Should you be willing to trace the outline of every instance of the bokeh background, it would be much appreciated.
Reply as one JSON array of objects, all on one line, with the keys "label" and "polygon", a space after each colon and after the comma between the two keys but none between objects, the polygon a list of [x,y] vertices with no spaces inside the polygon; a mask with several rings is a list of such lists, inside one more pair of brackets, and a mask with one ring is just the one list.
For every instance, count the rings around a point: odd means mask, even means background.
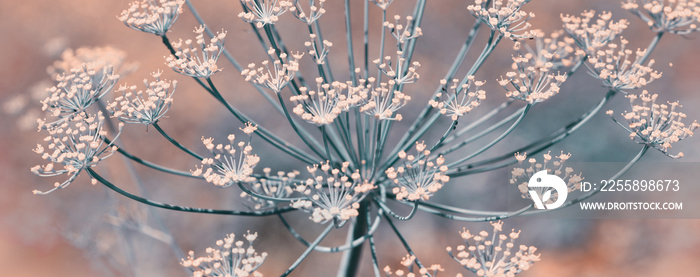
[{"label": "bokeh background", "polygon": [[[136,84],[158,69],[165,70],[164,77],[179,80],[173,107],[160,125],[184,144],[204,153],[200,136],[222,138],[242,126],[191,80],[171,72],[163,63],[168,52],[157,37],[129,29],[115,18],[128,5],[127,1],[52,0],[0,1],[0,33],[4,34],[0,49],[0,190],[0,265],[7,276],[185,276],[186,272],[178,265],[178,258],[167,242],[174,240],[185,251],[194,250],[199,254],[227,233],[251,230],[260,234],[256,249],[270,255],[260,271],[269,276],[280,275],[304,249],[275,218],[243,218],[158,211],[131,202],[99,186],[92,186],[84,175],[66,189],[44,196],[31,195],[33,189],[46,189],[57,180],[36,177],[28,170],[41,159],[30,151],[42,137],[34,124],[44,89],[52,85],[46,69],[67,48],[111,46],[127,52],[126,64],[137,63],[139,67],[121,78],[119,83]],[[504,228],[523,229],[519,243],[538,246],[542,261],[520,276],[700,276],[700,219],[575,219],[543,216],[508,219]],[[396,127],[396,137],[416,115],[410,112],[423,105],[452,60],[474,20],[465,8],[471,1],[429,1],[415,59],[421,62],[421,80],[404,91],[414,97],[411,105],[403,110],[405,120]],[[125,162],[116,155],[100,167],[105,176],[130,191],[170,203],[217,208],[240,208],[237,189],[219,189],[205,183],[163,175]],[[683,37],[667,34],[652,56],[664,77],[645,87],[665,100],[681,100],[690,119],[700,118],[698,33]],[[538,106],[512,136],[483,155],[496,156],[571,121],[599,100],[606,91],[582,70],[565,83],[560,94]],[[573,136],[551,148],[573,153],[573,161],[588,162],[604,161],[623,162],[630,159],[640,147],[627,139],[627,134],[601,113]],[[457,231],[463,227],[476,231],[490,227],[485,223],[452,222],[421,213],[412,220],[398,224],[424,263],[442,263],[448,277],[459,271],[456,263],[450,260],[443,248],[461,243]],[[632,24],[624,34],[634,48],[645,47],[654,35],[642,21],[621,9],[618,1],[603,0],[567,1],[534,0],[523,8],[538,15],[530,22],[546,33],[561,28],[560,14],[577,14],[586,9],[613,11],[613,18],[628,18]],[[213,30],[228,30],[226,46],[242,64],[262,61],[264,53],[247,24],[236,18],[241,9],[237,1],[194,0],[194,4]],[[272,112],[259,94],[222,59],[224,71],[212,77],[227,99],[263,125],[300,145],[281,116]],[[470,208],[487,208],[502,197],[507,179],[506,170],[451,181],[451,193],[437,194],[435,199]],[[186,171],[197,163],[167,143],[156,131],[142,126],[129,126],[123,135],[122,147],[147,159]],[[348,78],[342,1],[328,1],[328,13],[321,19],[325,37],[335,43],[330,58],[338,80]],[[511,41],[503,41],[476,77],[487,80],[487,101],[470,116],[476,117],[505,100],[504,92],[494,80],[510,68]],[[292,276],[332,276],[341,255],[313,253]],[[396,267],[404,253],[398,241],[385,224],[377,237],[381,264]],[[255,139],[254,147],[263,160],[262,165],[278,170],[303,170],[293,161]],[[289,48],[303,50],[306,31],[287,13],[278,26]],[[637,171],[642,172],[661,168],[686,179],[699,177],[697,172],[673,172],[673,163],[656,151],[650,151]],[[196,22],[187,8],[168,37],[191,38]],[[686,154],[681,163],[700,162],[697,138],[681,142],[672,149]],[[288,216],[293,225],[309,238],[321,230],[308,222],[305,213]],[[410,13],[413,1],[395,0],[388,15]],[[377,43],[380,13],[372,6],[370,43]],[[336,231],[322,244],[326,245],[343,243],[345,231]],[[470,64],[485,40],[483,31],[466,62]],[[608,106],[619,111],[626,109],[626,99],[619,97]],[[144,184],[139,188],[127,172],[132,165]],[[369,258],[366,252],[361,276],[370,275]],[[361,15],[361,1],[351,1],[354,15]],[[359,36],[362,22],[359,16],[353,22],[354,33]]]}]

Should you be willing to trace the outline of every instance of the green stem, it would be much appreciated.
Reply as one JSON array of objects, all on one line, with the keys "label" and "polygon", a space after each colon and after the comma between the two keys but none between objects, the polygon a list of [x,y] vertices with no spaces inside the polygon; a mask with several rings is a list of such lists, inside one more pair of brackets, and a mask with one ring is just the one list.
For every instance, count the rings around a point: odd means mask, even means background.
[{"label": "green stem", "polygon": [[105,179],[92,169],[87,167],[87,171],[90,176],[109,188],[120,194],[138,202],[151,206],[159,208],[184,212],[212,214],[247,216],[262,216],[278,214],[295,210],[296,209],[290,207],[271,211],[258,212],[231,210],[226,210],[208,209],[179,206],[153,201],[130,193],[123,190]]},{"label": "green stem", "polygon": [[333,228],[333,224],[329,224],[328,226],[317,238],[301,255],[282,275],[279,276],[283,277],[288,276],[315,248],[328,234]]},{"label": "green stem", "polygon": [[155,123],[152,124],[157,131],[172,144],[188,154],[192,156],[201,161],[203,158],[199,155],[195,153],[191,150],[185,147],[167,134],[159,125],[156,121]]}]

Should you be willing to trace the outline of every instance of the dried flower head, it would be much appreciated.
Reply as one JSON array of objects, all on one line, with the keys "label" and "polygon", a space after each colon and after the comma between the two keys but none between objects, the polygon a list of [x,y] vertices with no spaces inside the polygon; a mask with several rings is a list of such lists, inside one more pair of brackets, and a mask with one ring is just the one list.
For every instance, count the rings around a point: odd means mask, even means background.
[{"label": "dried flower head", "polygon": [[[69,179],[61,183],[56,182],[53,189],[43,192],[35,189],[34,194],[44,195],[59,189],[67,187],[79,174],[82,170],[95,166],[101,161],[111,156],[117,148],[110,143],[106,144],[104,140],[108,134],[103,128],[104,117],[100,112],[95,115],[80,114],[60,124],[48,129],[49,135],[43,139],[49,144],[45,147],[38,143],[33,151],[49,162],[44,166],[36,165],[30,169],[33,173],[43,177],[49,177],[65,174],[70,175]],[[119,132],[113,140],[120,135],[123,124],[119,124]]]},{"label": "dried flower head", "polygon": [[107,105],[107,109],[113,113],[113,116],[127,123],[137,123],[147,125],[155,123],[168,111],[173,101],[172,95],[173,95],[177,86],[177,81],[160,80],[161,70],[150,74],[156,79],[152,81],[144,80],[145,90],[138,90],[136,86],[121,86],[118,90],[122,95],[116,97],[113,102]]},{"label": "dried flower head", "polygon": [[330,41],[324,40],[321,43],[317,41],[317,35],[313,34],[310,34],[310,40],[304,43],[311,58],[315,61],[317,65],[321,65],[325,63],[325,60],[330,50],[333,45]]},{"label": "dried flower head", "polygon": [[[203,25],[194,30],[196,42],[194,42],[190,39],[184,41],[181,39],[177,42],[171,44],[176,51],[175,55],[166,56],[166,64],[176,72],[188,76],[199,78],[204,78],[209,77],[213,74],[221,70],[216,63],[224,48],[224,40],[226,36],[226,32],[222,30],[212,37],[209,44],[205,44],[204,33],[205,29]],[[197,47],[201,47],[201,51]]]},{"label": "dried flower head", "polygon": [[420,62],[414,61],[410,64],[406,64],[406,60],[403,56],[403,52],[399,50],[396,53],[396,59],[397,61],[395,67],[392,64],[392,56],[385,56],[383,60],[378,58],[372,62],[377,65],[378,69],[384,74],[390,78],[391,78],[394,83],[392,85],[400,85],[414,83],[419,79],[420,75],[416,71],[417,68],[420,67]]},{"label": "dried flower head", "polygon": [[221,187],[227,187],[238,182],[251,182],[255,180],[251,175],[255,166],[259,163],[260,159],[257,155],[252,154],[252,147],[249,142],[235,142],[235,135],[232,134],[228,135],[229,144],[213,144],[213,138],[206,138],[202,137],[202,141],[205,147],[211,151],[213,158],[204,158],[201,162],[201,166],[192,171],[193,176],[202,176],[208,182]]},{"label": "dried flower head", "polygon": [[54,126],[70,120],[75,116],[80,114],[84,114],[91,105],[99,100],[109,92],[114,86],[118,80],[119,76],[113,73],[113,69],[110,65],[98,71],[92,64],[83,64],[79,67],[71,69],[69,73],[64,75],[58,75],[55,79],[59,82],[54,86],[48,89],[49,96],[42,100],[42,110],[47,112],[54,120],[38,119],[39,129],[45,127],[50,128]]},{"label": "dried flower head", "polygon": [[507,72],[505,78],[502,75],[499,84],[507,91],[506,96],[511,98],[525,101],[532,104],[544,101],[557,94],[560,90],[560,85],[567,80],[567,76],[558,72],[556,74],[551,71],[554,66],[553,62],[546,62],[543,64],[533,63],[530,59],[535,58],[532,54],[528,53],[523,56],[513,56],[513,67],[516,71]]},{"label": "dried flower head", "polygon": [[123,11],[117,18],[127,26],[135,30],[153,34],[159,36],[164,36],[174,23],[183,11],[182,6],[186,0],[144,0],[130,3],[129,8]]},{"label": "dried flower head", "polygon": [[47,68],[47,72],[53,77],[70,74],[71,69],[79,68],[83,67],[83,64],[87,64],[95,70],[95,75],[93,79],[100,79],[104,78],[103,74],[105,68],[114,68],[107,72],[113,72],[122,76],[132,71],[137,67],[137,63],[125,63],[127,54],[122,50],[109,46],[103,47],[82,47],[75,49],[66,49],[61,55],[61,59],[56,61]]},{"label": "dried flower head", "polygon": [[700,30],[700,26],[697,25],[700,18],[700,1],[696,0],[628,0],[622,3],[622,8],[630,11],[647,23],[652,30],[656,32],[667,32],[681,35],[685,35]]},{"label": "dried flower head", "polygon": [[[269,168],[263,168],[265,176],[257,179],[257,180],[249,189],[255,194],[272,198],[286,198],[294,192],[292,186],[292,185],[296,180],[295,179],[299,174],[298,170],[287,173],[279,171],[276,176],[270,175],[271,169]],[[267,210],[276,208],[278,201],[274,201],[267,199],[260,198],[242,191],[241,196],[245,201],[243,204],[252,210]]]},{"label": "dried flower head", "polygon": [[328,162],[307,167],[307,170],[314,176],[301,183],[297,184],[295,190],[303,195],[304,199],[297,200],[290,203],[292,207],[312,213],[310,219],[317,223],[325,223],[331,221],[338,228],[342,226],[350,219],[358,216],[359,203],[375,186],[363,179],[358,171],[350,172],[349,168],[349,162],[343,162],[341,169],[333,168]]},{"label": "dried flower head", "polygon": [[380,120],[402,120],[402,115],[396,112],[404,106],[411,100],[411,96],[405,94],[399,91],[395,90],[396,84],[392,79],[388,83],[382,82],[377,86],[370,88],[371,84],[376,82],[374,78],[370,77],[368,80],[369,84],[364,87],[368,89],[366,99],[360,108],[360,112],[364,112]]},{"label": "dried flower head", "polygon": [[575,55],[576,50],[575,41],[570,37],[564,35],[564,31],[560,30],[553,32],[548,36],[540,30],[533,30],[535,44],[534,48],[526,42],[522,42],[523,48],[520,43],[516,43],[514,48],[520,53],[520,55],[527,58],[530,64],[536,68],[541,68],[546,67],[548,63],[551,63],[551,69],[555,70],[569,67],[573,65],[576,61],[580,60],[580,55]]},{"label": "dried flower head", "polygon": [[[635,52],[626,48],[628,41],[621,37],[619,45],[615,43],[608,43],[604,50],[601,49],[590,55],[587,66],[593,75],[602,80],[604,85],[612,89],[623,90],[637,89],[661,77],[661,73],[650,68],[655,63],[652,58],[646,66],[642,64],[647,50],[643,50],[639,49]],[[634,61],[629,60],[633,53],[637,56]]]},{"label": "dried flower head", "polygon": [[532,38],[531,31],[527,30],[532,25],[527,21],[536,16],[533,13],[528,13],[521,10],[522,6],[531,0],[492,0],[490,6],[488,5],[489,1],[481,0],[475,0],[474,4],[467,7],[468,11],[479,20],[485,24],[494,31],[500,32],[506,37],[511,39]]},{"label": "dried flower head", "polygon": [[[621,114],[627,120],[628,124],[622,124],[613,117],[614,121],[627,130],[630,134],[630,138],[641,144],[645,144],[650,146],[673,158],[678,158],[683,157],[682,151],[674,156],[667,151],[672,147],[672,144],[693,135],[693,131],[697,129],[700,125],[695,121],[687,126],[681,121],[688,116],[676,109],[681,106],[678,101],[665,104],[656,104],[658,94],[651,94],[645,90],[640,95],[628,94],[627,96],[630,100],[631,111]],[[612,116],[614,112],[611,110],[606,113]],[[642,103],[637,103],[639,99]]]},{"label": "dried flower head", "polygon": [[[253,243],[257,238],[257,233],[251,234],[249,230],[246,235],[243,236],[245,240],[236,240],[236,236],[232,233],[228,235],[222,240],[216,241],[216,248],[206,248],[206,256],[194,258],[194,251],[189,251],[189,256],[181,261],[181,265],[193,271],[193,277],[234,277],[238,276],[242,277],[251,276],[262,277],[263,275],[256,271],[262,264],[265,260],[267,256],[266,252],[259,254],[253,247]],[[244,247],[247,242],[248,246]]]},{"label": "dried flower head", "polygon": [[[553,203],[558,196],[557,192],[550,187],[532,188],[527,187],[529,180],[538,172],[545,170],[550,174],[558,176],[565,182],[569,193],[580,189],[581,183],[584,179],[581,175],[581,173],[573,174],[574,170],[570,167],[565,167],[566,162],[571,156],[570,152],[565,154],[561,151],[560,155],[552,157],[551,151],[543,155],[543,161],[539,162],[534,158],[527,159],[526,153],[521,154],[516,152],[515,156],[519,165],[511,170],[511,177],[509,182],[517,187],[521,193],[522,198],[531,199],[529,190],[535,189],[538,195],[543,195],[544,203]],[[550,197],[544,197],[548,192]],[[526,164],[529,167],[525,168]]]},{"label": "dried flower head", "polygon": [[316,77],[317,91],[309,90],[305,87],[300,88],[301,94],[290,97],[290,101],[298,103],[292,111],[306,121],[319,126],[332,123],[339,114],[343,111],[343,107],[349,106],[341,103],[340,95],[349,86],[345,83],[335,81],[330,84],[324,82],[322,77]]},{"label": "dried flower head", "polygon": [[616,22],[611,20],[613,14],[609,12],[604,12],[600,13],[595,21],[592,21],[597,11],[592,10],[585,11],[578,17],[571,15],[560,15],[564,24],[564,28],[569,35],[575,40],[579,47],[589,54],[594,52],[603,47],[609,42],[613,40],[628,27],[629,23],[626,19],[622,19]]},{"label": "dried flower head", "polygon": [[[398,269],[394,271],[388,266],[384,267],[383,271],[384,271],[387,277],[393,277],[391,276],[402,277],[404,276],[409,277],[436,277],[438,273],[444,271],[441,265],[437,264],[434,264],[429,267],[421,267],[415,263],[416,257],[412,255],[407,255],[401,259],[401,265],[407,269]],[[414,263],[418,268],[417,275],[414,271]]]},{"label": "dried flower head", "polygon": [[406,21],[405,25],[400,23],[401,17],[402,16],[396,15],[394,17],[394,23],[387,21],[383,23],[383,26],[388,29],[397,41],[397,46],[399,50],[403,50],[405,44],[409,41],[418,37],[422,35],[422,29],[416,25],[412,16],[405,16]]},{"label": "dried flower head", "polygon": [[289,8],[289,11],[293,13],[294,16],[303,22],[310,25],[317,21],[322,15],[326,13],[324,6],[326,0],[319,0],[315,6],[315,1],[309,1],[308,15],[304,10],[300,2],[302,1],[298,1],[294,1],[294,5]]},{"label": "dried flower head", "polygon": [[432,99],[428,102],[432,107],[438,109],[441,114],[449,116],[454,121],[458,120],[459,117],[465,115],[475,108],[479,106],[482,100],[486,99],[485,92],[479,88],[484,85],[485,81],[475,81],[473,76],[467,76],[467,82],[461,85],[459,79],[453,79],[448,88],[447,80],[441,79],[442,91],[436,94],[436,98],[442,99],[444,101],[437,101]]},{"label": "dried flower head", "polygon": [[399,152],[399,158],[403,161],[403,165],[396,168],[390,166],[385,172],[387,177],[393,181],[396,186],[391,190],[396,196],[396,200],[421,201],[426,201],[431,197],[449,181],[449,177],[445,173],[449,168],[444,164],[445,160],[442,156],[434,157],[430,156],[431,152],[427,149],[425,142],[416,143],[415,147],[417,155],[410,155],[403,151]]},{"label": "dried flower head", "polygon": [[372,0],[373,3],[381,9],[384,10],[388,9],[386,8],[395,0]]},{"label": "dried flower head", "polygon": [[445,248],[451,257],[465,268],[473,272],[478,276],[511,277],[529,269],[534,263],[540,260],[540,254],[535,254],[537,247],[521,245],[515,248],[515,240],[520,236],[520,231],[513,231],[508,235],[500,233],[502,230],[502,221],[490,223],[494,228],[491,236],[487,231],[482,231],[474,235],[464,228],[459,232],[465,243],[454,248],[450,247]]},{"label": "dried flower head", "polygon": [[280,0],[240,0],[245,10],[237,15],[237,16],[246,22],[255,24],[256,28],[261,28],[268,24],[274,24],[279,20],[279,16],[285,13],[290,8],[294,7],[290,1]]},{"label": "dried flower head", "polygon": [[[302,58],[303,54],[297,53],[289,57],[284,53],[282,53],[279,60],[272,61],[272,68],[270,65],[270,61],[266,60],[261,63],[262,66],[256,68],[256,64],[252,63],[248,65],[245,69],[241,71],[241,75],[245,76],[245,80],[252,83],[269,89],[278,94],[294,77],[299,70],[299,64],[298,60]],[[273,55],[276,51],[272,48],[269,48],[268,54]]]}]

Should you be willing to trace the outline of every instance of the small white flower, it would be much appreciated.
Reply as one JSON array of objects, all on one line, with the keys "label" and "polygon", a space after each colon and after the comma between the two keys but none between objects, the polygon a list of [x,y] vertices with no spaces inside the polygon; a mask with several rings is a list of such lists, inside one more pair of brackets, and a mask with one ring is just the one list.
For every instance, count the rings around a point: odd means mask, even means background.
[{"label": "small white flower", "polygon": [[237,15],[238,17],[249,23],[254,23],[257,28],[261,28],[268,24],[274,24],[279,20],[279,16],[283,14],[294,5],[289,1],[280,0],[239,0],[243,5],[245,10]]},{"label": "small white flower", "polygon": [[267,256],[266,252],[259,254],[253,247],[253,243],[257,238],[257,233],[251,234],[249,230],[246,235],[243,236],[244,240],[236,240],[236,236],[232,233],[227,235],[223,240],[218,240],[215,247],[210,247],[206,249],[207,256],[197,257],[194,256],[194,251],[190,251],[188,257],[180,262],[181,266],[191,269],[194,277],[220,277],[249,276],[262,277],[263,275],[256,270],[263,264]]},{"label": "small white flower", "polygon": [[[203,25],[193,30],[197,34],[195,43],[189,39],[184,41],[181,39],[177,42],[171,44],[176,51],[175,55],[166,56],[166,64],[176,72],[188,76],[199,78],[206,78],[221,70],[216,64],[219,57],[224,49],[224,40],[226,36],[226,31],[218,32],[210,41],[208,45],[205,43],[204,34],[205,29]],[[201,49],[197,49],[198,45]]]},{"label": "small white flower", "polygon": [[182,6],[186,0],[142,0],[144,1],[130,3],[129,8],[123,11],[117,18],[127,26],[135,30],[141,31],[163,37],[172,26],[183,11]]},{"label": "small white flower", "polygon": [[162,71],[152,73],[155,81],[144,80],[145,90],[138,90],[136,86],[122,86],[117,90],[123,94],[116,97],[113,102],[107,105],[107,109],[113,113],[113,116],[127,123],[138,123],[148,125],[155,123],[168,111],[173,101],[172,95],[173,95],[177,86],[177,81],[160,80],[160,75]]},{"label": "small white flower", "polygon": [[[85,169],[96,166],[99,162],[111,156],[118,147],[104,143],[107,133],[103,128],[104,117],[101,112],[95,115],[86,116],[82,114],[76,116],[67,121],[48,129],[49,135],[43,140],[48,143],[45,147],[40,144],[33,150],[49,163],[43,166],[37,165],[31,168],[32,172],[43,177],[57,176],[65,174],[69,175],[69,179],[61,183],[56,182],[53,189],[43,192],[35,189],[34,193],[43,195],[66,187]],[[118,133],[113,141],[120,135],[123,124],[120,124]]]}]

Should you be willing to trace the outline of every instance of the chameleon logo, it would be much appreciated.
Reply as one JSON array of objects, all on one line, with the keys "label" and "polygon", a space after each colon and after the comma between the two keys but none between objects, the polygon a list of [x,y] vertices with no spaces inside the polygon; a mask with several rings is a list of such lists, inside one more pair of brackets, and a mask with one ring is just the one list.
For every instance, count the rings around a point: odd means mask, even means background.
[{"label": "chameleon logo", "polygon": [[[528,188],[536,188],[528,191],[537,209],[548,209],[556,209],[563,205],[566,200],[568,194],[568,190],[566,184],[563,179],[555,175],[549,175],[546,170],[541,170],[533,175],[528,182]],[[552,193],[552,189],[557,192],[557,199],[554,203],[544,204],[546,202],[550,199]],[[537,191],[544,191],[541,199]]]}]

